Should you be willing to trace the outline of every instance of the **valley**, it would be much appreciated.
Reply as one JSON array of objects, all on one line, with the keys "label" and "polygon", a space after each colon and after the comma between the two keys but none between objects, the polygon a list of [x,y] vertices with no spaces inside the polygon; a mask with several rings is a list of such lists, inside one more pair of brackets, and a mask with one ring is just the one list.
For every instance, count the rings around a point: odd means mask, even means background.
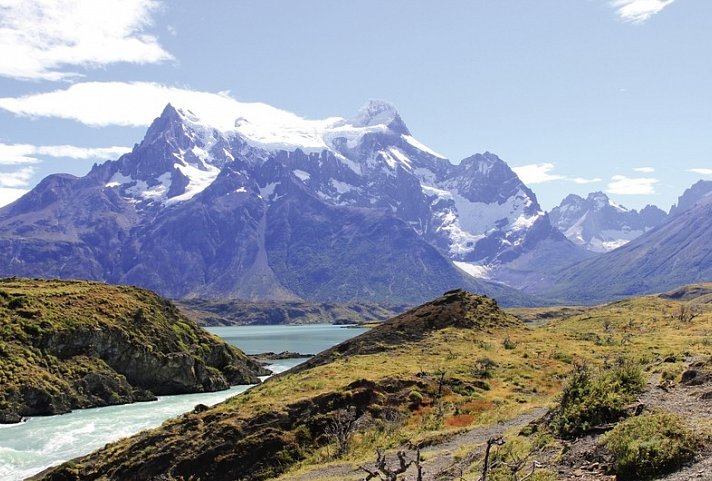
[{"label": "valley", "polygon": [[[359,467],[372,465],[377,447],[393,460],[397,450],[405,450],[410,461],[420,446],[425,479],[458,479],[478,479],[484,444],[492,437],[503,436],[506,448],[498,449],[497,456],[524,456],[537,461],[536,479],[567,479],[578,474],[604,476],[610,467],[607,460],[592,468],[576,458],[570,468],[555,453],[570,446],[556,431],[547,410],[555,414],[560,392],[570,383],[569,376],[583,365],[607,376],[616,376],[621,362],[641,370],[641,376],[653,383],[642,391],[654,393],[660,386],[682,398],[688,395],[683,381],[689,377],[690,364],[711,356],[709,286],[695,286],[656,296],[633,298],[577,312],[563,311],[535,327],[499,309],[493,300],[456,290],[340,344],[214,408],[187,413],[155,429],[121,441],[43,475],[40,479],[151,479],[159,474],[167,479],[362,479],[364,472]],[[656,412],[666,401],[645,402],[642,413]],[[703,438],[710,435],[709,427],[703,422],[690,427]],[[346,439],[340,439],[332,429],[352,425]],[[542,316],[542,309],[521,313],[523,319]],[[435,476],[437,471],[457,468],[444,478]],[[621,400],[628,405],[638,394],[626,394]],[[617,404],[621,417],[626,417],[623,404]],[[695,400],[703,390],[690,392]]]}]

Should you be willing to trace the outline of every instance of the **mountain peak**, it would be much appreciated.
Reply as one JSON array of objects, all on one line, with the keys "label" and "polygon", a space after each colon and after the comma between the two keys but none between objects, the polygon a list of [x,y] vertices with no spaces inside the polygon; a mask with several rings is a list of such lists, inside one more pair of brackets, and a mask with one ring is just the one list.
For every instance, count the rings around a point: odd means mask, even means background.
[{"label": "mountain peak", "polygon": [[685,190],[683,194],[678,199],[677,204],[673,205],[670,210],[670,215],[676,215],[690,208],[704,200],[711,199],[712,197],[712,181],[699,180],[689,188]]},{"label": "mountain peak", "polygon": [[578,205],[586,200],[582,197],[576,194],[568,194],[562,201],[559,205],[558,207],[561,207],[567,205]]},{"label": "mountain peak", "polygon": [[409,134],[408,128],[403,121],[394,105],[387,101],[375,99],[371,99],[365,106],[360,109],[353,121],[353,125],[357,127],[366,127],[380,125],[385,125],[392,130],[400,134]]},{"label": "mountain peak", "polygon": [[620,247],[650,229],[660,224],[665,219],[665,213],[656,207],[649,206],[639,212],[633,209],[629,209],[612,201],[606,193],[599,191],[588,194],[585,199],[574,194],[569,195],[556,207],[549,213],[552,222],[568,239],[592,252],[605,252]]},{"label": "mountain peak", "polygon": [[478,153],[464,159],[460,163],[461,168],[470,172],[475,171],[485,177],[495,177],[502,180],[515,178],[516,174],[511,169],[507,163],[495,154],[486,151],[482,154]]},{"label": "mountain peak", "polygon": [[597,199],[608,201],[609,197],[604,192],[600,191],[596,191],[588,194],[588,196],[587,196],[589,200],[599,200]]}]

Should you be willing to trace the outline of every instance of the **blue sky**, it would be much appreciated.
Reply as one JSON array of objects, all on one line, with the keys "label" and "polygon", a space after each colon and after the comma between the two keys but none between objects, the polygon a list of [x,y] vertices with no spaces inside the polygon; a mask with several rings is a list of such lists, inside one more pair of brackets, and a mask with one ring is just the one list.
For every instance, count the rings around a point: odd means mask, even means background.
[{"label": "blue sky", "polygon": [[456,162],[476,152],[492,151],[508,162],[535,192],[545,209],[555,206],[566,194],[603,190],[624,206],[639,208],[650,202],[667,209],[682,191],[700,178],[712,179],[712,3],[707,0],[451,0],[447,1],[213,0],[208,2],[141,0],[0,0],[0,204],[8,202],[51,172],[86,173],[92,163],[117,156],[142,138],[146,123],[161,112],[154,101],[193,92],[223,93],[241,101],[267,103],[307,118],[350,117],[372,97],[393,102],[416,138]]}]

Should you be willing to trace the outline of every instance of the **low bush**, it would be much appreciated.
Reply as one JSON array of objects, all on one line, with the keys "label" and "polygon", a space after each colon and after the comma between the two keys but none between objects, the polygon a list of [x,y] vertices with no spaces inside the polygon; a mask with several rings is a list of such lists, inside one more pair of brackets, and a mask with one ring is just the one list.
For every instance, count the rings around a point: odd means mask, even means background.
[{"label": "low bush", "polygon": [[628,419],[622,422],[604,437],[603,444],[613,456],[615,472],[620,480],[634,480],[653,477],[673,471],[692,459],[701,447],[701,440],[686,428],[678,416],[668,413],[651,413]]},{"label": "low bush", "polygon": [[585,434],[593,428],[617,421],[625,414],[625,406],[634,400],[637,393],[641,391],[645,384],[645,380],[640,366],[626,361],[620,361],[616,367],[601,371],[595,371],[585,365],[576,366],[561,394],[558,408],[552,418],[550,425],[557,434],[564,438],[574,438]]}]

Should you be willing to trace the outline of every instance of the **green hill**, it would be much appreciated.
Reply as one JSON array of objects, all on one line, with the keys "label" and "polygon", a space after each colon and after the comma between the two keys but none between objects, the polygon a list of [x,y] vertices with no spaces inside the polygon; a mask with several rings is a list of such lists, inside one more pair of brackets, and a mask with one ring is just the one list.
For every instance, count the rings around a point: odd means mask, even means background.
[{"label": "green hill", "polygon": [[2,279],[0,286],[0,422],[18,422],[22,416],[64,413],[74,409],[151,400],[157,395],[186,393],[227,389],[230,385],[257,383],[264,370],[238,350],[206,332],[182,315],[172,303],[145,289],[80,281],[52,281],[21,279]]}]

